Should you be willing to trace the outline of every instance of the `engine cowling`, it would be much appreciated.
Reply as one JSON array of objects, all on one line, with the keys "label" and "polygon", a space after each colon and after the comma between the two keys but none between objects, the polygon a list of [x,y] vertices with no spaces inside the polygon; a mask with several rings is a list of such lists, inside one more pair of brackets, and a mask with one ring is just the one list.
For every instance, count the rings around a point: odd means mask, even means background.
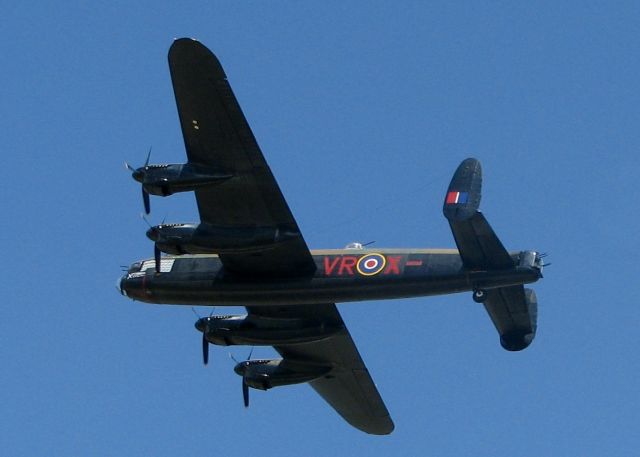
[{"label": "engine cowling", "polygon": [[152,195],[163,196],[168,196],[180,192],[193,191],[201,188],[219,184],[233,177],[233,175],[225,171],[190,163],[185,164],[148,164],[135,170],[132,175],[135,180],[141,183],[145,191]]},{"label": "engine cowling", "polygon": [[242,376],[245,384],[255,389],[263,390],[267,390],[274,387],[303,383],[311,381],[327,374],[331,371],[332,367],[327,365],[310,363],[294,362],[284,359],[264,359],[260,360],[249,360],[238,363],[233,369],[238,375]]},{"label": "engine cowling", "polygon": [[146,232],[146,236],[151,240],[155,242],[156,246],[159,250],[168,254],[179,255],[189,252],[185,249],[193,238],[199,224],[187,223],[177,223],[175,224],[162,224],[152,227]]},{"label": "engine cowling", "polygon": [[156,243],[157,247],[163,252],[176,255],[185,254],[217,254],[260,251],[274,247],[278,244],[300,236],[299,232],[296,228],[284,227],[237,227],[215,226],[207,224],[180,223],[182,224],[163,224],[152,227],[147,231],[147,237]]},{"label": "engine cowling", "polygon": [[311,319],[264,319],[256,316],[238,315],[228,316],[211,316],[198,319],[195,324],[196,329],[204,333],[207,340],[211,343],[224,346],[233,345],[271,346],[282,344],[299,344],[322,340],[330,337],[342,329],[342,326],[333,323]]}]

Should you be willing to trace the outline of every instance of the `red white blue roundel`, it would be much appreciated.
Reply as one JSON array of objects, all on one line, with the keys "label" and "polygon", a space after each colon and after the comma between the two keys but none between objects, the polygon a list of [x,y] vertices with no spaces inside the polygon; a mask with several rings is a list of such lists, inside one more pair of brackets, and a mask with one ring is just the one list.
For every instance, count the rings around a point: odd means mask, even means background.
[{"label": "red white blue roundel", "polygon": [[381,272],[384,268],[386,264],[386,259],[383,255],[376,253],[371,253],[373,254],[368,254],[360,258],[356,266],[358,271],[361,275],[368,276],[372,276],[377,274]]}]

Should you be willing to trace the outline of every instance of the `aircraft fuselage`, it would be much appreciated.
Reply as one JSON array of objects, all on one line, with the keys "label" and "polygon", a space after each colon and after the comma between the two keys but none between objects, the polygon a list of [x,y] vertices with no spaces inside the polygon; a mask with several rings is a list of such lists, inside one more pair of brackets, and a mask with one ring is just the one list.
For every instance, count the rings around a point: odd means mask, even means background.
[{"label": "aircraft fuselage", "polygon": [[313,274],[292,278],[257,277],[249,279],[237,276],[225,268],[217,255],[163,256],[160,273],[156,273],[154,259],[133,264],[128,273],[120,279],[119,290],[129,298],[149,303],[199,305],[241,306],[314,304],[415,297],[453,293],[531,283],[542,277],[541,268],[535,261],[536,256],[527,251],[512,254],[516,267],[502,270],[483,270],[471,271],[464,268],[457,250],[408,249],[348,250],[311,251],[317,268]]}]

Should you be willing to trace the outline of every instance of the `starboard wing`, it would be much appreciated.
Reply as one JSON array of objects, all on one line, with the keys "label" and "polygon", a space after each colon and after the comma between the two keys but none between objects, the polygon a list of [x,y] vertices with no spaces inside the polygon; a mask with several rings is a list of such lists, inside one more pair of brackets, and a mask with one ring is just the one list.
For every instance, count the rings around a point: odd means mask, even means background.
[{"label": "starboard wing", "polygon": [[196,40],[184,38],[173,42],[168,57],[173,86],[187,155],[189,162],[223,170],[234,177],[222,184],[195,190],[201,222],[219,227],[245,229],[253,227],[262,229],[269,228],[295,235],[261,252],[225,254],[220,257],[226,268],[239,274],[262,274],[293,275],[307,273],[315,269],[315,264],[293,216],[242,112],[220,63],[212,52]]},{"label": "starboard wing", "polygon": [[273,347],[284,359],[329,364],[334,368],[326,375],[310,382],[311,387],[351,425],[370,434],[388,434],[393,431],[394,425],[387,409],[334,303],[313,305],[273,307],[247,307],[250,314],[273,317],[321,319],[332,324],[341,326],[342,330],[327,339],[315,342],[291,345],[280,345]]}]

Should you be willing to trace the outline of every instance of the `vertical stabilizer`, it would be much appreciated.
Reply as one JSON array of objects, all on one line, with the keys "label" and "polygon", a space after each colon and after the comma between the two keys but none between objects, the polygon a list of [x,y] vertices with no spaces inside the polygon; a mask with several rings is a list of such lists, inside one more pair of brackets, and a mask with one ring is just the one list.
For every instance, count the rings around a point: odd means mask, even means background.
[{"label": "vertical stabilizer", "polygon": [[480,163],[477,159],[472,158],[468,158],[461,163],[457,169],[452,179],[446,194],[443,210],[445,217],[450,221],[460,221],[470,219],[478,211],[481,197],[482,175],[482,171]]}]

